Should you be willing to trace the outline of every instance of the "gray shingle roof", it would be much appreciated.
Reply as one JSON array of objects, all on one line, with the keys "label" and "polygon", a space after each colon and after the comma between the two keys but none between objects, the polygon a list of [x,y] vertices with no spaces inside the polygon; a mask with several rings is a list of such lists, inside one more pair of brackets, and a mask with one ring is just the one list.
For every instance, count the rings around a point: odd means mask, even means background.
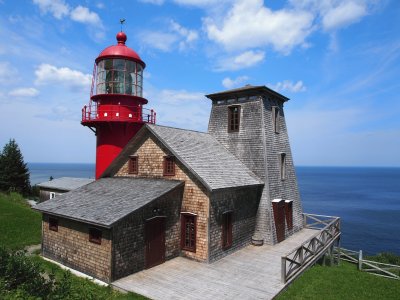
[{"label": "gray shingle roof", "polygon": [[162,126],[146,124],[148,129],[178,158],[209,190],[214,190],[224,188],[254,185],[262,184],[264,183],[238,159],[224,147],[213,137],[207,133]]},{"label": "gray shingle roof", "polygon": [[68,191],[69,191],[73,190],[90,183],[94,181],[94,179],[83,178],[65,177],[60,177],[62,178],[57,178],[50,181],[44,182],[37,184],[39,187],[53,189]]},{"label": "gray shingle roof", "polygon": [[45,202],[38,204],[33,208],[42,212],[65,217],[84,222],[106,227],[110,227],[117,221],[138,209],[158,198],[166,193],[183,184],[182,181],[158,179],[130,178],[103,178],[94,182]]}]

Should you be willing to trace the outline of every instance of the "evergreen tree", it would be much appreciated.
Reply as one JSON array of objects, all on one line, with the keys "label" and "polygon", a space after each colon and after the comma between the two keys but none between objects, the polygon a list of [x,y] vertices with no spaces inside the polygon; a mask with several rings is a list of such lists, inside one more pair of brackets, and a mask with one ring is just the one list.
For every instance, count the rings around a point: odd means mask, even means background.
[{"label": "evergreen tree", "polygon": [[26,163],[24,163],[23,157],[18,145],[14,139],[10,139],[9,143],[4,146],[3,150],[0,154],[0,190],[8,192],[9,191],[15,191],[19,192],[23,194],[28,194],[30,191],[30,186],[29,171]]}]

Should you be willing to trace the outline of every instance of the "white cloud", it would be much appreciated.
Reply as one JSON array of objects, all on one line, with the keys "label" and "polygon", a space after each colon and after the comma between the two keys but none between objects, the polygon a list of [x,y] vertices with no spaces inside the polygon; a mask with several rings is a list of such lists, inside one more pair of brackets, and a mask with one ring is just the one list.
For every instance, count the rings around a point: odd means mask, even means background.
[{"label": "white cloud", "polygon": [[[224,17],[218,16],[213,18],[209,17],[205,19],[205,28],[210,39],[222,45],[229,51],[234,50],[266,46],[271,46],[276,50],[286,54],[290,52],[294,46],[305,44],[306,37],[312,32],[312,28],[314,15],[304,10],[295,10],[283,9],[274,11],[264,6],[263,0],[241,0],[234,3],[233,7],[228,11]],[[219,21],[222,17],[222,22]]]},{"label": "white cloud", "polygon": [[214,5],[219,4],[222,2],[227,2],[223,0],[174,0],[175,3],[183,5],[194,6],[202,7]]},{"label": "white cloud", "polygon": [[163,31],[143,31],[140,36],[142,43],[148,47],[160,50],[166,52],[172,51],[176,46],[182,51],[192,46],[194,42],[198,39],[198,35],[197,31],[188,29],[182,26],[178,23],[172,20],[171,20],[167,29]]},{"label": "white cloud", "polygon": [[365,4],[352,2],[348,2],[346,3],[342,3],[338,6],[328,11],[324,16],[322,23],[325,30],[331,30],[346,26],[350,24],[358,21],[367,14],[367,12]]},{"label": "white cloud", "polygon": [[367,15],[369,11],[373,9],[373,7],[379,3],[379,1],[373,0],[297,0],[290,0],[291,3],[295,8],[305,10],[312,11],[315,16],[320,16],[323,29],[328,31],[341,28],[358,21],[363,17]]},{"label": "white cloud", "polygon": [[145,97],[151,101],[151,105],[156,108],[157,118],[157,123],[163,125],[174,126],[174,127],[205,131],[208,123],[211,102],[205,97],[203,92],[195,92],[184,90],[179,90],[165,89],[159,90],[147,85],[145,93]]},{"label": "white cloud", "polygon": [[66,4],[64,0],[33,0],[33,3],[38,5],[40,10],[42,14],[51,13],[55,18],[60,19],[69,14],[69,6]]},{"label": "white cloud", "polygon": [[164,0],[138,0],[143,3],[148,3],[158,5],[162,5],[164,2]]},{"label": "white cloud", "polygon": [[251,67],[264,60],[265,56],[265,52],[259,51],[248,50],[238,55],[225,58],[222,58],[217,64],[216,71],[231,71],[238,70]]},{"label": "white cloud", "polygon": [[189,46],[195,41],[199,38],[197,31],[188,29],[182,26],[176,22],[172,20],[171,23],[171,28],[174,32],[178,33],[183,40],[180,41],[179,45],[179,49],[182,50],[186,49]]},{"label": "white cloud", "polygon": [[175,43],[178,39],[177,35],[172,33],[160,32],[144,31],[139,35],[141,40],[142,44],[148,47],[167,52],[171,51]]},{"label": "white cloud", "polygon": [[84,89],[89,89],[91,82],[91,74],[85,74],[79,71],[71,69],[67,67],[56,68],[58,67],[48,64],[41,64],[35,71],[36,79],[34,84],[40,85],[44,85],[54,83],[58,83],[67,86],[74,91],[81,91]]},{"label": "white cloud", "polygon": [[33,88],[16,88],[18,89],[11,90],[8,94],[9,96],[16,97],[34,97],[38,95],[39,95],[39,91],[37,89]]},{"label": "white cloud", "polygon": [[[87,7],[80,5],[74,8],[69,7],[63,0],[33,0],[34,4],[37,4],[42,14],[51,13],[55,18],[60,19],[64,17],[69,17],[73,21],[84,24],[88,25],[88,30],[90,37],[97,41],[104,39],[104,27],[102,22],[98,14],[92,11]],[[102,6],[102,4],[98,2],[97,7]]]},{"label": "white cloud", "polygon": [[230,89],[237,87],[241,85],[249,79],[249,77],[247,76],[240,76],[234,79],[230,79],[232,78],[227,77],[222,80],[222,84],[225,88]]},{"label": "white cloud", "polygon": [[85,24],[96,25],[96,26],[101,24],[101,21],[97,13],[91,11],[86,7],[80,6],[78,6],[72,10],[70,14],[71,19],[77,22],[83,23]]},{"label": "white cloud", "polygon": [[19,75],[18,70],[14,67],[8,62],[0,62],[0,85],[2,85],[17,81],[19,80]]},{"label": "white cloud", "polygon": [[279,92],[286,91],[294,93],[307,91],[306,90],[306,88],[303,82],[304,81],[298,81],[295,83],[289,80],[285,80],[277,83],[273,85],[270,85],[272,89],[273,89]]}]

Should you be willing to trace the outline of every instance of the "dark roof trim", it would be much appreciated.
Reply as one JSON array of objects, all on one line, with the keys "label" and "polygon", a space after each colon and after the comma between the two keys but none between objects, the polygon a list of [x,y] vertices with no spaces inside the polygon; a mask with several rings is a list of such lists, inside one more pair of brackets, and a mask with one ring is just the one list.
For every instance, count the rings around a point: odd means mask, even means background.
[{"label": "dark roof trim", "polygon": [[42,213],[45,214],[59,218],[61,218],[75,221],[81,223],[83,223],[91,225],[98,227],[106,228],[107,229],[111,229],[112,225],[108,226],[106,225],[88,221],[87,220],[83,220],[79,218],[75,218],[70,216],[66,216],[61,214],[57,214],[55,213],[37,209],[33,205],[32,208],[33,209]]},{"label": "dark roof trim", "polygon": [[206,95],[206,97],[212,100],[216,100],[225,99],[230,96],[237,97],[243,96],[264,94],[267,95],[273,95],[279,98],[284,102],[289,100],[289,98],[265,86],[257,86],[247,85],[245,86],[240,88],[228,90],[211,94]]}]

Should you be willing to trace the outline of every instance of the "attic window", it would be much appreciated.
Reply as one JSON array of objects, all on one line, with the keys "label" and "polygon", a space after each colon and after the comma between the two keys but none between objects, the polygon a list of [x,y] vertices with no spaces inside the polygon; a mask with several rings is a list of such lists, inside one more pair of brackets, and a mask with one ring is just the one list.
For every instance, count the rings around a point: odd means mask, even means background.
[{"label": "attic window", "polygon": [[89,228],[89,241],[93,243],[101,245],[102,235],[102,231],[96,228]]},{"label": "attic window", "polygon": [[173,156],[165,156],[164,158],[163,175],[166,176],[174,176],[175,174],[175,157]]},{"label": "attic window", "polygon": [[53,231],[58,232],[58,219],[54,218],[51,218],[50,216],[49,221],[49,230]]},{"label": "attic window", "polygon": [[275,106],[273,106],[272,109],[272,116],[274,132],[277,133],[279,133],[280,129],[280,125],[279,127],[280,121],[280,111],[279,107]]},{"label": "attic window", "polygon": [[228,108],[228,132],[237,132],[239,131],[240,117],[240,106],[231,106],[229,107]]},{"label": "attic window", "polygon": [[138,174],[138,157],[136,156],[130,156],[128,166],[128,173],[131,174]]}]

